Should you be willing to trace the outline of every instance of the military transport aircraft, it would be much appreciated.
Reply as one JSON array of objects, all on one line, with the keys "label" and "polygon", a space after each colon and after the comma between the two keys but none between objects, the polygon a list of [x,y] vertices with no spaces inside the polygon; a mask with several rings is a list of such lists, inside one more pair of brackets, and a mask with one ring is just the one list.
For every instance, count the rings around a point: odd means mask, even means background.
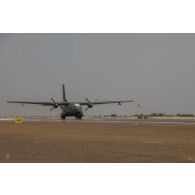
[{"label": "military transport aircraft", "polygon": [[63,101],[61,102],[57,102],[52,98],[51,97],[51,102],[37,102],[19,101],[7,101],[7,103],[18,103],[23,105],[24,104],[31,104],[45,106],[51,106],[51,107],[50,111],[59,107],[60,107],[62,111],[61,114],[61,119],[67,119],[65,118],[69,116],[73,116],[77,119],[82,119],[83,115],[83,111],[82,106],[87,106],[85,110],[86,111],[90,108],[91,108],[95,105],[105,104],[109,104],[116,103],[120,105],[123,103],[128,102],[134,102],[134,100],[130,100],[120,101],[121,100],[115,101],[107,101],[91,102],[87,99],[89,98],[85,98],[86,101],[84,102],[69,102],[66,97],[65,92],[65,87],[63,84],[62,87]]}]

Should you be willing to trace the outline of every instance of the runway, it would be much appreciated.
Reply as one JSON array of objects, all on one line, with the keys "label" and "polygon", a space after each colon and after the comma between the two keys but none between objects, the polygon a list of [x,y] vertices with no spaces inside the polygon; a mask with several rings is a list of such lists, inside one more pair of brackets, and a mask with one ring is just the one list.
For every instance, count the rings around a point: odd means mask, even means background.
[{"label": "runway", "polygon": [[[195,125],[195,121],[193,120],[186,121],[184,120],[149,120],[151,119],[143,120],[107,120],[98,119],[94,120],[84,120],[80,121],[76,120],[75,122],[84,123],[95,123],[93,124],[99,123],[104,124],[108,123],[109,124],[117,124],[115,123],[122,124],[126,124],[143,125]],[[73,122],[73,120],[67,120],[67,122],[69,121]]]},{"label": "runway", "polygon": [[[194,125],[195,127],[195,120],[180,120],[172,119],[168,120],[160,119],[85,119],[79,120],[72,118],[68,118],[65,120],[58,119],[42,118],[24,118],[23,121],[26,122],[63,122],[67,123],[71,122],[78,123],[85,123],[104,124],[124,124],[143,125]],[[1,118],[0,121],[15,121],[15,118]]]},{"label": "runway", "polygon": [[150,119],[144,120],[103,120],[97,119],[99,120],[86,120],[80,121],[78,122],[89,123],[103,123],[101,124],[110,123],[114,123],[112,124],[117,123],[121,124],[123,123],[127,124],[142,125],[148,125],[146,124],[151,125],[195,125],[195,121],[193,120],[154,120]]}]

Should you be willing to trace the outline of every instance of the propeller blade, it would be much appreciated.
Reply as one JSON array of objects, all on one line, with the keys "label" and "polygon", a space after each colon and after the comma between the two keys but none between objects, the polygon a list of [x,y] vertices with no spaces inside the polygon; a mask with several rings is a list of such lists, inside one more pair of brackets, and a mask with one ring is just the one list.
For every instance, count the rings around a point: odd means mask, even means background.
[{"label": "propeller blade", "polygon": [[90,100],[89,102],[88,98],[85,97],[86,101],[90,104]]},{"label": "propeller blade", "polygon": [[87,102],[87,106],[88,108],[92,108],[93,106],[93,105],[89,100],[89,99],[85,97],[85,98]]},{"label": "propeller blade", "polygon": [[86,111],[89,109],[88,106],[87,106],[85,110]]},{"label": "propeller blade", "polygon": [[53,103],[56,104],[56,103],[53,98],[50,98]]},{"label": "propeller blade", "polygon": [[57,104],[53,98],[51,98],[51,100],[53,103],[53,109],[56,108],[58,108],[59,105]]},{"label": "propeller blade", "polygon": [[55,108],[53,106],[49,111],[51,111]]}]

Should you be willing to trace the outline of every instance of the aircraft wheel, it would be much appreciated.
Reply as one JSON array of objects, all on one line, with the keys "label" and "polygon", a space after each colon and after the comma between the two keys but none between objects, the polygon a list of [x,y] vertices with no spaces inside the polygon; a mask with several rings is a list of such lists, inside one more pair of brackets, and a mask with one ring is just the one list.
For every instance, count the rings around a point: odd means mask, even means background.
[{"label": "aircraft wheel", "polygon": [[82,117],[83,116],[79,115],[74,117],[77,119],[80,119],[81,121]]},{"label": "aircraft wheel", "polygon": [[65,120],[66,118],[66,116],[61,117],[62,120]]},{"label": "aircraft wheel", "polygon": [[66,119],[66,115],[65,114],[61,114],[61,119],[64,120]]}]

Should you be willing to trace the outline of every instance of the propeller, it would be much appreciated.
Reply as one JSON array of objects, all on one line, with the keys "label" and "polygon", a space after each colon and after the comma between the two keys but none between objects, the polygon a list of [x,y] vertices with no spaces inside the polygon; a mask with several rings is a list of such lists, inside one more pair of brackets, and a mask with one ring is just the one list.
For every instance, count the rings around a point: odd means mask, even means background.
[{"label": "propeller", "polygon": [[87,106],[85,110],[86,112],[90,107],[91,109],[94,105],[90,102],[88,98],[85,98],[85,99],[87,102]]},{"label": "propeller", "polygon": [[57,104],[53,98],[51,98],[51,100],[54,104],[52,108],[49,110],[52,111],[54,109],[58,108],[59,105]]},{"label": "propeller", "polygon": [[86,107],[85,110],[86,111],[90,108]]}]

